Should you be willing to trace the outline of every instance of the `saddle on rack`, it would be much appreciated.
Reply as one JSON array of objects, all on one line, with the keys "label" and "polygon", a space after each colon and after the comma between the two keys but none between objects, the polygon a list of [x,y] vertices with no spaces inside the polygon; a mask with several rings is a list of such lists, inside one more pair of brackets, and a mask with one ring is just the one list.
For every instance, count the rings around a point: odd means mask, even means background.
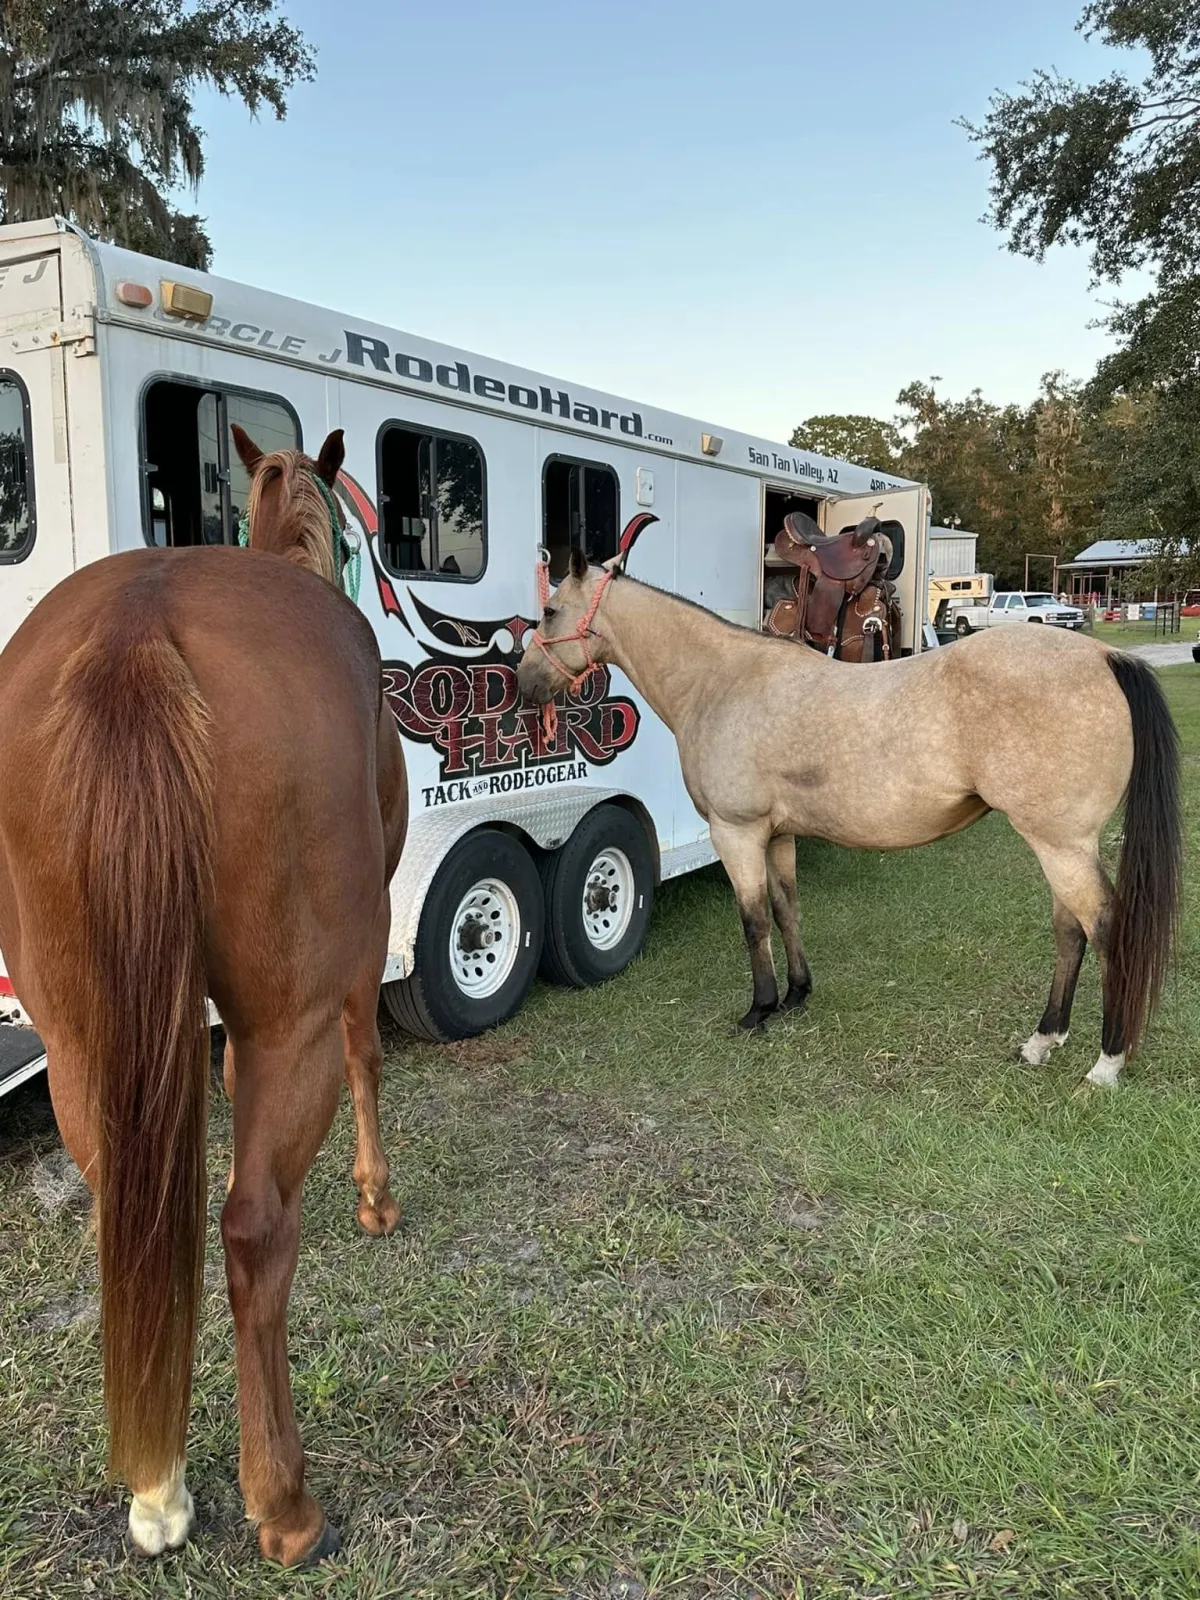
[{"label": "saddle on rack", "polygon": [[797,569],[795,576],[785,579],[785,594],[772,605],[766,624],[767,631],[782,637],[792,637],[836,658],[853,661],[888,659],[899,651],[901,618],[896,590],[887,575],[893,559],[893,541],[874,515],[834,536],[823,535],[811,517],[797,511],[785,517],[783,527],[773,543],[776,555]]}]

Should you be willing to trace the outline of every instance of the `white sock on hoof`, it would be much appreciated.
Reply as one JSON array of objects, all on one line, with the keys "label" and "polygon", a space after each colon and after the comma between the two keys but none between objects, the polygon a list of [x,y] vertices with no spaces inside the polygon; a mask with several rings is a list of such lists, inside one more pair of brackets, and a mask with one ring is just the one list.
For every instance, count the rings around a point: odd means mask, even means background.
[{"label": "white sock on hoof", "polygon": [[186,1486],[182,1465],[175,1476],[160,1486],[133,1496],[129,1514],[129,1528],[131,1540],[138,1550],[149,1556],[158,1556],[167,1548],[179,1548],[185,1543],[195,1523],[194,1504]]},{"label": "white sock on hoof", "polygon": [[1102,1052],[1094,1066],[1086,1075],[1086,1080],[1094,1084],[1107,1087],[1116,1087],[1120,1073],[1125,1061],[1125,1053],[1110,1055]]},{"label": "white sock on hoof", "polygon": [[1055,1048],[1062,1046],[1068,1037],[1068,1033],[1047,1033],[1035,1032],[1021,1047],[1020,1056],[1023,1061],[1032,1066],[1042,1066]]}]

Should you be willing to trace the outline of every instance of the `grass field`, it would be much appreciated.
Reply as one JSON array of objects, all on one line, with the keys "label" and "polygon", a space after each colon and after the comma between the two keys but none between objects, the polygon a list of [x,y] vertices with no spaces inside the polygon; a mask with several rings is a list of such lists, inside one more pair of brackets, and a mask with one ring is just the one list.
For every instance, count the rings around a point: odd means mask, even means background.
[{"label": "grass field", "polygon": [[[1040,1015],[1051,965],[1048,895],[1032,858],[1000,818],[935,847],[892,857],[802,845],[800,885],[817,988],[808,1010],[747,1039],[731,1031],[748,998],[748,967],[729,888],[715,868],[662,889],[647,953],[621,980],[585,995],[540,988],[515,1023],[484,1039],[441,1050],[390,1040],[382,1109],[405,1230],[385,1243],[360,1237],[353,1222],[350,1112],[344,1108],[311,1176],[292,1312],[293,1381],[312,1483],[346,1539],[342,1556],[310,1574],[283,1574],[260,1565],[237,1495],[233,1356],[216,1229],[230,1142],[226,1107],[213,1102],[211,1234],[188,1471],[202,1523],[194,1544],[159,1565],[125,1554],[123,1497],[105,1484],[92,1244],[42,1090],[28,1089],[0,1113],[0,1595],[25,1596],[575,1596],[1001,1597],[1163,1600],[1200,1595],[1200,912],[1190,895],[1179,975],[1145,1049],[1117,1093],[1075,1092],[1098,1047],[1097,973],[1086,965],[1071,1043],[1041,1072],[1016,1064],[1011,1051]],[[1186,667],[1164,674],[1185,740],[1190,846],[1200,844],[1200,677]]]},{"label": "grass field", "polygon": [[1200,618],[1184,616],[1181,620],[1180,631],[1173,633],[1165,633],[1160,629],[1156,632],[1154,623],[1149,621],[1125,621],[1110,623],[1099,620],[1093,623],[1091,631],[1096,638],[1108,643],[1120,646],[1127,646],[1136,644],[1194,642],[1200,629]]}]

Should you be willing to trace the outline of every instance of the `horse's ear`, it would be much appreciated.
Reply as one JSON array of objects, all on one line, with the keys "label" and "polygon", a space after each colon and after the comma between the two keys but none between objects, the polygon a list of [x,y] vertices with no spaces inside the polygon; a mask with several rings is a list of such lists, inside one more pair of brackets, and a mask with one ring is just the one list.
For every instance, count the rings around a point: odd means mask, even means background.
[{"label": "horse's ear", "polygon": [[231,428],[232,435],[240,460],[252,477],[263,457],[263,452],[237,423],[232,423]]},{"label": "horse's ear", "polygon": [[571,546],[568,571],[570,577],[581,580],[585,577],[588,569],[588,561],[583,551],[578,546]]},{"label": "horse's ear", "polygon": [[344,431],[339,428],[332,431],[324,441],[317,462],[317,474],[328,487],[333,488],[345,458]]},{"label": "horse's ear", "polygon": [[649,525],[660,520],[654,515],[647,512],[638,513],[629,521],[620,538],[617,555],[604,564],[614,576],[624,573],[629,554],[641,532]]}]

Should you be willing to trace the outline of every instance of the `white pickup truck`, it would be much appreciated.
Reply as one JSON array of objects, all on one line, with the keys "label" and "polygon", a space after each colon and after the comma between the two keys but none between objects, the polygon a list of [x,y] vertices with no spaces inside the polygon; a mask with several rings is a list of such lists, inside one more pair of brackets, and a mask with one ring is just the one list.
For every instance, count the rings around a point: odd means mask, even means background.
[{"label": "white pickup truck", "polygon": [[994,594],[987,606],[978,604],[951,608],[950,622],[958,636],[965,636],[975,630],[1015,622],[1044,624],[1078,630],[1084,626],[1085,614],[1079,607],[1060,603],[1053,594],[1040,592],[1004,592]]}]

